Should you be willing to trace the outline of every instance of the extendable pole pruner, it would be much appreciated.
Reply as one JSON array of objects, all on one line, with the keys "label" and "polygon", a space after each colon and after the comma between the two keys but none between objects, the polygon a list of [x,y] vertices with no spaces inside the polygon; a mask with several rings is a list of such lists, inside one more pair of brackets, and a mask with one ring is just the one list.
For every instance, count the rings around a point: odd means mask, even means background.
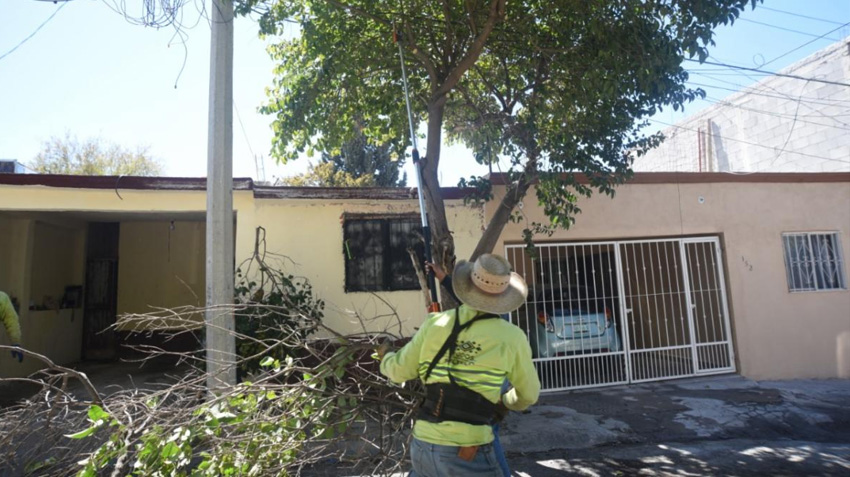
[{"label": "extendable pole pruner", "polygon": [[[394,28],[393,35],[393,40],[398,46],[403,82],[405,99],[410,130],[410,135],[412,143],[412,158],[416,173],[418,197],[424,241],[424,249],[426,261],[433,263],[431,244],[431,235],[427,212],[425,205],[422,184],[422,180],[421,165],[411,107],[406,72],[402,47],[398,39],[397,33]],[[430,291],[431,303],[429,307],[429,312],[436,312],[440,311],[440,304],[437,295],[437,287],[435,277],[433,271],[429,271],[427,275],[428,286]]]}]

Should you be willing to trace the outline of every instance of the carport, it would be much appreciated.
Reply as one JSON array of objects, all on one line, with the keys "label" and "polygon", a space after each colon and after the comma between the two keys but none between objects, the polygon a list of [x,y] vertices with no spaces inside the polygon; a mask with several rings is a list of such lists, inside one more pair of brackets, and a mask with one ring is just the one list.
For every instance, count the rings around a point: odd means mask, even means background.
[{"label": "carport", "polygon": [[[0,262],[6,264],[0,271],[0,287],[16,300],[19,311],[24,347],[48,357],[60,365],[85,360],[111,360],[118,357],[125,341],[159,344],[161,336],[147,330],[115,330],[116,317],[126,313],[145,313],[157,308],[204,304],[204,275],[205,225],[203,212],[97,212],[68,210],[64,211],[0,211]],[[42,364],[33,358],[22,363],[0,360],[0,377],[25,376],[41,368]]]},{"label": "carport", "polygon": [[532,253],[523,245],[506,245],[506,256],[514,268],[529,284],[528,301],[510,317],[529,337],[535,362],[544,391],[586,388],[734,372],[735,364],[719,236],[705,237],[583,242],[540,243]]}]

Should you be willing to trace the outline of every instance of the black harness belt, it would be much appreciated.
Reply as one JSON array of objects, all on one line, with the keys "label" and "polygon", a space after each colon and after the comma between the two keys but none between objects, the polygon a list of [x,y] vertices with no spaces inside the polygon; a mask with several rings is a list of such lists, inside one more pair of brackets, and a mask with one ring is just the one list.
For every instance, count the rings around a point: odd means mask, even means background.
[{"label": "black harness belt", "polygon": [[478,315],[461,326],[459,322],[459,315],[456,308],[454,322],[452,330],[446,341],[432,360],[425,374],[423,381],[427,381],[432,371],[445,354],[449,352],[448,371],[449,383],[426,384],[426,396],[419,409],[418,418],[430,422],[454,421],[477,425],[491,425],[498,419],[497,406],[480,394],[458,384],[451,373],[451,360],[457,345],[457,339],[460,332],[476,322],[484,319],[501,318],[497,315],[491,314]]}]

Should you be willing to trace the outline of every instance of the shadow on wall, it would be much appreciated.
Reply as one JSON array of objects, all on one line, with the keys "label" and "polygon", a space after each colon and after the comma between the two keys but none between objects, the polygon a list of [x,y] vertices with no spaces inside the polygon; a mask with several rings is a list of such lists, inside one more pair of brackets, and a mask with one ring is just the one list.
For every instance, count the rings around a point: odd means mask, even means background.
[{"label": "shadow on wall", "polygon": [[836,338],[836,350],[837,376],[840,378],[850,378],[850,331],[845,331],[838,334]]},{"label": "shadow on wall", "polygon": [[720,134],[719,127],[713,122],[709,120],[709,134],[713,141],[713,148],[716,159],[717,171],[720,172],[728,172],[731,170],[731,166],[729,162],[728,154],[724,147],[722,138]]}]

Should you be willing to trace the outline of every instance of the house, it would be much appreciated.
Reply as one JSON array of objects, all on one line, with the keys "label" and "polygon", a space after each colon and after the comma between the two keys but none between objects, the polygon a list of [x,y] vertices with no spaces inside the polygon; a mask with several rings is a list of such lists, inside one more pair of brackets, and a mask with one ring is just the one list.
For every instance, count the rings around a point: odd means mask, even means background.
[{"label": "house", "polygon": [[778,75],[769,76],[741,89],[741,82],[756,81],[752,73],[743,72],[747,79],[739,79],[711,71],[707,66],[691,74],[692,86],[732,91],[741,90],[724,98],[706,97],[715,104],[664,130],[665,142],[642,157],[634,159],[634,170],[644,172],[672,171],[689,172],[850,172],[850,82],[850,38],[846,38],[781,70]]},{"label": "house", "polygon": [[[541,239],[534,254],[527,254],[521,239],[523,224],[507,224],[496,247],[529,282],[529,302],[509,318],[526,331],[534,347],[548,340],[584,341],[606,329],[614,345],[581,347],[545,357],[539,347],[534,358],[546,391],[734,372],[757,379],[850,377],[850,301],[845,258],[850,252],[850,173],[727,174],[713,173],[640,173],[618,189],[615,199],[597,195],[580,201],[582,212],[572,228]],[[187,304],[204,304],[205,188],[204,179],[28,175],[0,174],[0,288],[17,297],[20,306],[25,346],[63,363],[113,357],[122,334],[99,333],[119,314]],[[342,332],[389,330],[409,334],[424,320],[424,297],[409,273],[404,241],[419,219],[415,191],[404,189],[331,189],[258,186],[249,179],[235,179],[233,195],[237,262],[253,253],[257,226],[265,227],[268,250],[291,258],[289,273],[309,278],[317,295],[326,301],[326,324]],[[458,257],[469,256],[498,201],[479,206],[464,205],[464,191],[448,187],[443,192]],[[564,329],[549,331],[540,307],[556,289],[562,315],[566,291],[581,289],[583,303],[604,303],[587,323],[575,324],[570,338],[558,337]],[[20,376],[39,368],[31,359],[19,365],[0,356],[0,376]],[[531,191],[521,210],[529,222],[546,220]],[[505,176],[493,175],[495,200],[505,193]],[[380,319],[362,324],[357,314]]]}]

